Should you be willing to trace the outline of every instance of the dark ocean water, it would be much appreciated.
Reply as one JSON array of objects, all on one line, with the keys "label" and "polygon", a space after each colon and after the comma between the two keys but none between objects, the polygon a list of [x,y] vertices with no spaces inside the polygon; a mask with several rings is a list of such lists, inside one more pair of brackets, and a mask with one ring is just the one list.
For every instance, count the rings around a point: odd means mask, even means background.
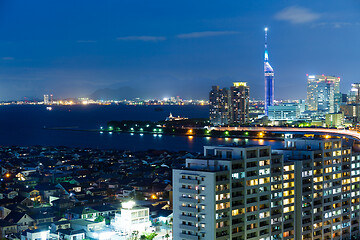
[{"label": "dark ocean water", "polygon": [[[234,139],[195,137],[191,138],[184,136],[156,136],[144,134],[144,135],[124,133],[116,133],[112,134],[106,133],[59,130],[48,130],[43,128],[66,128],[91,129],[99,129],[101,125],[105,127],[107,122],[111,120],[146,120],[155,121],[164,120],[172,111],[172,114],[190,118],[208,118],[208,106],[166,106],[162,107],[163,111],[155,111],[156,106],[128,106],[120,105],[100,106],[96,105],[78,106],[53,106],[53,111],[47,111],[45,106],[19,105],[20,106],[12,105],[10,106],[0,106],[0,145],[5,146],[32,146],[36,145],[51,146],[84,147],[106,149],[124,149],[136,151],[152,149],[165,149],[174,151],[183,150],[201,152],[204,145],[211,145],[226,144],[242,140]],[[258,140],[247,139],[246,141],[250,144],[271,145],[275,147],[283,146],[281,141]]]}]

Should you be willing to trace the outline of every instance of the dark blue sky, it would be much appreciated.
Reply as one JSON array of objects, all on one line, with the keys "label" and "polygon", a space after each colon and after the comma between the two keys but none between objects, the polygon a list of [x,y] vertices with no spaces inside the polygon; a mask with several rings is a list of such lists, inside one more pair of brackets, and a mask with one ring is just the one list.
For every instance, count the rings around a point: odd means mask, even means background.
[{"label": "dark blue sky", "polygon": [[0,0],[0,100],[19,99],[25,96],[41,97],[45,93],[54,93],[55,97],[85,96],[100,88],[118,88],[124,86],[138,88],[154,97],[165,97],[179,95],[183,97],[206,98],[212,85],[230,86],[232,81],[248,81],[251,88],[251,97],[263,99],[263,28],[269,26],[269,46],[270,62],[275,70],[275,99],[304,98],[306,93],[306,73],[335,75],[341,77],[341,91],[347,92],[352,82],[360,82],[359,72],[360,60],[360,4],[358,0],[296,1],[289,0],[268,1],[243,1],[237,0],[227,1],[199,0],[195,1],[143,0],[30,0]]}]

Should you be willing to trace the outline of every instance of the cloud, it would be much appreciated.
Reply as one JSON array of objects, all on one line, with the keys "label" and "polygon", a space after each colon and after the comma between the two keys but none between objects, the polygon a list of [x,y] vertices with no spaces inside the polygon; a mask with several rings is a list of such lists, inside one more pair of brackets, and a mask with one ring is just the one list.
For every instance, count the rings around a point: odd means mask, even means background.
[{"label": "cloud", "polygon": [[310,10],[306,8],[296,6],[292,6],[284,9],[279,12],[275,15],[275,19],[284,21],[288,21],[293,24],[298,24],[312,22],[320,18],[321,15]]},{"label": "cloud", "polygon": [[194,38],[211,37],[215,36],[230,35],[237,34],[240,32],[232,31],[205,31],[203,32],[194,32],[190,33],[182,34],[177,35],[177,38],[187,39],[190,38]]},{"label": "cloud", "polygon": [[317,23],[312,26],[315,27],[325,27],[340,28],[356,26],[356,27],[360,25],[360,22],[319,22],[321,23]]},{"label": "cloud", "polygon": [[14,57],[2,57],[2,60],[9,61],[11,61],[15,59]]},{"label": "cloud", "polygon": [[125,37],[118,37],[117,40],[130,41],[140,41],[151,42],[162,41],[166,40],[166,37],[160,36],[129,36]]}]

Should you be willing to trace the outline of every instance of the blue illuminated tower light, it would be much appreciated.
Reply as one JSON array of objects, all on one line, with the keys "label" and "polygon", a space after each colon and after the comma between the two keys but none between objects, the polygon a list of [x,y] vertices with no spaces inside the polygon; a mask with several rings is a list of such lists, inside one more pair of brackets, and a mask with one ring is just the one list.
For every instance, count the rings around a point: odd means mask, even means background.
[{"label": "blue illuminated tower light", "polygon": [[268,115],[268,108],[269,106],[273,106],[274,102],[274,71],[269,62],[267,46],[267,34],[268,28],[265,28],[265,46],[264,65],[264,69],[265,89],[265,115]]}]

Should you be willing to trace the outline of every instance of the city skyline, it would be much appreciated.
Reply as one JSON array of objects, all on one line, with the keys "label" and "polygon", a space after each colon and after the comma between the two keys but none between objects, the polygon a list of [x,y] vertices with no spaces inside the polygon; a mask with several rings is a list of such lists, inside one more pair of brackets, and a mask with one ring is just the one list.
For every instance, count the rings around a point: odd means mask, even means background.
[{"label": "city skyline", "polygon": [[[357,40],[359,36],[359,3],[352,1],[341,3],[330,1],[325,5],[308,1],[246,3],[233,1],[220,5],[210,1],[203,9],[203,2],[189,3],[175,3],[159,2],[155,4],[124,3],[108,1],[99,4],[92,1],[72,3],[68,2],[54,3],[41,1],[25,3],[13,2],[1,2],[0,28],[3,33],[0,38],[0,100],[20,99],[24,97],[40,97],[48,91],[62,98],[76,96],[87,96],[98,89],[128,87],[138,90],[147,98],[153,92],[158,96],[164,97],[180,95],[186,98],[206,98],[208,89],[213,85],[229,86],[234,81],[247,81],[252,90],[252,98],[264,99],[264,84],[262,75],[263,29],[267,26],[271,32],[271,47],[272,63],[276,71],[276,100],[291,98],[306,98],[306,74],[320,74],[341,76],[341,92],[348,93],[351,83],[358,82],[356,68],[360,51],[357,47]],[[33,9],[31,15],[27,9]]]}]

